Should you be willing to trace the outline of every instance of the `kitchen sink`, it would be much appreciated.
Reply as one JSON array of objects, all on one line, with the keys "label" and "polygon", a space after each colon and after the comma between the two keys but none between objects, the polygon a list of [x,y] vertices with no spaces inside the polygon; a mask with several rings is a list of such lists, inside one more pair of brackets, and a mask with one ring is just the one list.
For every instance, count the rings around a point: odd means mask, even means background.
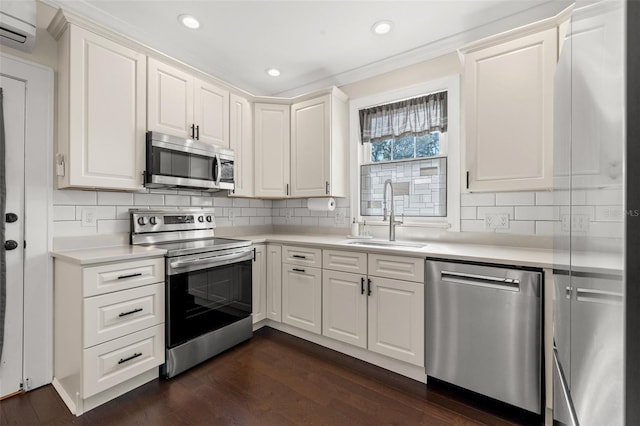
[{"label": "kitchen sink", "polygon": [[422,248],[427,246],[427,244],[423,243],[400,242],[396,241],[378,240],[367,241],[365,240],[359,240],[355,241],[349,241],[346,243],[350,245],[365,246],[381,247],[398,248]]}]

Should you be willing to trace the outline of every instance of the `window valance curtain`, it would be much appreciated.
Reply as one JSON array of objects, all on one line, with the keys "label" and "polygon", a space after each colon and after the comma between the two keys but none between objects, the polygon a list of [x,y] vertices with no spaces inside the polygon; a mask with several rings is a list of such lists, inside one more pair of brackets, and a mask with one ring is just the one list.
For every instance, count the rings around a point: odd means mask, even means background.
[{"label": "window valance curtain", "polygon": [[447,92],[446,91],[374,107],[359,111],[360,117],[361,143],[370,143],[411,134],[417,136],[421,136],[436,131],[445,132],[447,128]]}]

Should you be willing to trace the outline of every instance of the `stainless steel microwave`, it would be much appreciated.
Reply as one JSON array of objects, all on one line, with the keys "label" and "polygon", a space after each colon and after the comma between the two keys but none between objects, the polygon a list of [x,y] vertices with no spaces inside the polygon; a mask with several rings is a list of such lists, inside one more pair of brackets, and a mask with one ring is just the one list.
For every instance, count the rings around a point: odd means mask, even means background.
[{"label": "stainless steel microwave", "polygon": [[233,151],[209,144],[190,139],[185,139],[151,131],[146,134],[146,158],[145,187],[152,188],[187,188],[211,191],[234,189],[234,155]]}]

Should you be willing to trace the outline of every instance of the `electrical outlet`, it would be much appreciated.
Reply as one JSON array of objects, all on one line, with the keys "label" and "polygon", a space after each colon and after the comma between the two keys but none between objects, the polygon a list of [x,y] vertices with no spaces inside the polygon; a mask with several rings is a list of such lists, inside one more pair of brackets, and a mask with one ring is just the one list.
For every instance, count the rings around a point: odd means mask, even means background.
[{"label": "electrical outlet", "polygon": [[336,211],[334,218],[336,224],[340,225],[345,223],[345,213],[342,211]]},{"label": "electrical outlet", "polygon": [[580,214],[575,214],[571,215],[567,214],[563,214],[561,217],[561,230],[568,233],[570,231],[578,233],[588,233],[589,229],[590,219],[590,215]]},{"label": "electrical outlet", "polygon": [[509,229],[509,214],[505,213],[497,213],[495,214],[489,214],[485,215],[485,228],[490,229]]},{"label": "electrical outlet", "polygon": [[285,210],[285,220],[286,222],[290,222],[292,218],[293,214],[293,209],[290,208]]},{"label": "electrical outlet", "polygon": [[229,221],[233,222],[235,219],[237,215],[237,213],[235,209],[233,208],[229,208],[228,211],[228,217]]},{"label": "electrical outlet", "polygon": [[83,207],[81,215],[81,227],[96,227],[97,212],[95,207]]}]

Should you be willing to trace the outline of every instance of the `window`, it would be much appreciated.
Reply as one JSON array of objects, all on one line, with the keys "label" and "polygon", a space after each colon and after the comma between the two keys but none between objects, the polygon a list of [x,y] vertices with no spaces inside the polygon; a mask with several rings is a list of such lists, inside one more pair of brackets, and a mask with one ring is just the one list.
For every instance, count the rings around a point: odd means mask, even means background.
[{"label": "window", "polygon": [[[351,212],[358,221],[366,220],[370,226],[388,226],[388,222],[382,222],[382,191],[385,179],[391,179],[394,185],[394,211],[399,216],[404,214],[404,224],[399,228],[413,235],[424,235],[422,229],[437,228],[460,231],[460,184],[461,180],[459,135],[460,131],[460,98],[459,85],[460,77],[456,74],[410,86],[373,94],[350,101],[350,116],[351,142],[350,146]],[[376,129],[393,128],[394,123],[388,119],[375,123],[367,134],[363,136],[361,111],[446,92],[446,126],[441,125],[408,133],[407,120],[395,122],[396,133],[376,134]]]},{"label": "window", "polygon": [[383,203],[385,182],[390,179],[394,188],[393,206],[395,214],[410,217],[447,217],[447,169],[446,146],[447,124],[447,91],[407,99],[359,110],[361,140],[363,144],[363,163],[360,167],[360,215],[365,216],[382,216],[384,207]]}]

